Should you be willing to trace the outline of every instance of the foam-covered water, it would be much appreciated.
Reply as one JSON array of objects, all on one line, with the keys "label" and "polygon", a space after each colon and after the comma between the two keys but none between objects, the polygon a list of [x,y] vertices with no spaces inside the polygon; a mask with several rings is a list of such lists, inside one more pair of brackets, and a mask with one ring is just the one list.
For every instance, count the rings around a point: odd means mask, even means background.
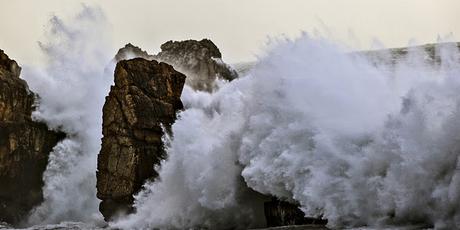
[{"label": "foam-covered water", "polygon": [[[243,228],[263,226],[263,194],[298,203],[306,215],[327,217],[330,227],[372,227],[417,225],[451,229],[460,227],[460,177],[458,167],[460,149],[460,69],[458,47],[448,44],[437,48],[440,63],[431,65],[424,50],[413,49],[394,66],[389,67],[384,55],[376,62],[358,54],[351,54],[341,46],[322,38],[312,38],[305,34],[300,39],[276,41],[246,76],[228,83],[220,81],[218,90],[212,94],[194,91],[186,85],[182,97],[186,108],[173,126],[174,138],[166,137],[168,157],[159,169],[160,177],[156,182],[147,184],[136,198],[136,212],[112,222],[110,226],[124,228]],[[100,147],[102,106],[113,78],[113,65],[107,66],[113,55],[108,22],[98,9],[86,8],[70,22],[52,18],[46,43],[41,45],[48,59],[45,67],[25,66],[23,76],[40,98],[35,118],[70,135],[53,150],[45,176],[44,201],[25,222],[36,225],[35,229],[70,224],[62,221],[83,221],[94,227],[100,220],[95,193],[95,176],[97,156]],[[70,222],[76,226],[86,224]]]}]

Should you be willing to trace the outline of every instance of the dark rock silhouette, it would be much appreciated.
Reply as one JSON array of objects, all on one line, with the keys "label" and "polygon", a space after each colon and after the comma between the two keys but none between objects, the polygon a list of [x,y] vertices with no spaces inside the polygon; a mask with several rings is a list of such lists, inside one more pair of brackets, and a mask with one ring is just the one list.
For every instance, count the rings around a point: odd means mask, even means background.
[{"label": "dark rock silhouette", "polygon": [[43,198],[42,189],[44,183],[42,177],[47,165],[49,154],[52,149],[63,136],[63,134],[51,131],[48,128],[45,124],[33,121],[31,115],[34,109],[34,105],[35,95],[29,90],[26,82],[19,77],[21,69],[15,61],[11,59],[0,49],[0,222],[16,223],[26,216],[32,208],[42,202]]},{"label": "dark rock silhouette", "polygon": [[115,85],[111,89],[103,108],[103,131],[102,148],[98,158],[97,187],[97,197],[101,199],[100,210],[106,219],[110,219],[119,212],[130,212],[134,194],[138,192],[147,180],[155,178],[157,174],[153,166],[158,164],[165,156],[162,139],[164,130],[168,131],[176,118],[176,112],[184,107],[180,99],[186,76],[174,70],[172,66],[165,63],[159,63],[154,60],[149,61],[141,58],[119,61],[115,70]]},{"label": "dark rock silhouette", "polygon": [[267,227],[273,227],[293,225],[308,225],[315,226],[319,228],[327,224],[327,220],[319,218],[315,218],[305,217],[305,215],[298,207],[298,206],[285,201],[281,201],[273,197],[272,201],[265,202],[264,207],[265,214],[267,225]]}]

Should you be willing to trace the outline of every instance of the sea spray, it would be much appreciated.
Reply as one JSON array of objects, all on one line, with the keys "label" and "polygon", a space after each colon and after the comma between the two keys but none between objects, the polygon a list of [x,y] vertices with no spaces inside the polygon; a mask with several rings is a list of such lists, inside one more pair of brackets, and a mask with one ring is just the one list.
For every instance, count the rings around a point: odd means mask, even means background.
[{"label": "sea spray", "polygon": [[[350,54],[338,45],[321,38],[313,38],[303,35],[300,39],[277,42],[245,77],[221,85],[214,94],[193,91],[186,85],[182,98],[187,108],[173,126],[173,136],[168,144],[168,159],[163,162],[158,181],[146,184],[142,192],[136,196],[136,212],[110,224],[115,227],[128,228],[245,228],[263,226],[262,207],[266,194],[297,203],[308,216],[324,216],[332,227],[374,226],[423,224],[437,228],[457,228],[460,224],[460,179],[458,162],[460,133],[459,58],[457,46],[447,44],[437,47],[434,60],[422,49],[409,49],[409,54],[395,61],[391,54],[375,59],[359,54]],[[107,20],[98,9],[84,7],[83,11],[69,22],[54,17],[51,21],[47,42],[41,45],[48,59],[45,68],[25,66],[23,75],[32,89],[40,95],[36,119],[44,121],[53,128],[65,131],[69,136],[53,150],[45,176],[44,203],[33,211],[29,220],[29,224],[56,223],[66,220],[91,222],[99,218],[95,187],[96,156],[100,148],[102,106],[112,80],[113,65],[104,70],[112,56]]]},{"label": "sea spray", "polygon": [[187,108],[173,126],[174,136],[168,149],[168,159],[163,162],[157,182],[146,184],[145,190],[136,197],[136,213],[111,223],[112,226],[124,228],[178,228],[201,227],[214,228],[229,227],[244,228],[251,226],[253,209],[243,197],[250,191],[246,186],[261,193],[298,203],[307,216],[324,216],[332,227],[404,225],[420,224],[437,228],[457,228],[460,224],[460,178],[457,168],[460,144],[460,95],[460,69],[457,45],[441,45],[436,49],[437,61],[429,61],[428,54],[422,49],[412,49],[398,60],[388,60],[384,57],[377,63],[364,54],[348,54],[340,46],[321,38],[312,38],[304,34],[299,40],[278,42],[258,63],[247,76],[223,85],[213,94],[195,92],[185,87],[182,99]]},{"label": "sea spray", "polygon": [[23,76],[28,82],[32,90],[36,92],[40,97],[38,101],[37,110],[33,115],[38,120],[46,122],[52,128],[63,131],[67,134],[67,138],[56,146],[50,157],[49,163],[44,174],[45,185],[43,189],[44,197],[44,202],[33,210],[27,224],[35,224],[58,223],[66,220],[90,222],[101,218],[98,209],[99,201],[96,197],[95,180],[97,157],[100,147],[102,120],[102,106],[112,81],[113,64],[109,65],[112,52],[109,25],[104,15],[98,8],[83,6],[82,10],[74,17],[68,20],[63,20],[55,16],[50,20],[45,39],[40,45],[46,59],[45,66],[25,66]]}]

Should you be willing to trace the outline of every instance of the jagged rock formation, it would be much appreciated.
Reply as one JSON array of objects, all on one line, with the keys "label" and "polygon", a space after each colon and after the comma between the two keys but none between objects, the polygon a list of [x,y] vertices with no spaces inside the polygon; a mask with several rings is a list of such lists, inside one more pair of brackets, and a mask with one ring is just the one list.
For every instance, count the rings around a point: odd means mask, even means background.
[{"label": "jagged rock formation", "polygon": [[118,62],[122,60],[127,60],[135,58],[143,58],[149,60],[153,60],[154,58],[154,56],[149,54],[145,51],[138,47],[131,44],[131,43],[127,43],[123,48],[119,49],[119,50],[115,56],[114,59],[115,62]]},{"label": "jagged rock formation", "polygon": [[214,43],[208,39],[204,39],[200,41],[193,40],[179,41],[169,41],[161,45],[161,52],[156,55],[151,55],[137,47],[129,44],[119,50],[115,58],[116,61],[124,60],[135,57],[141,57],[150,60],[155,60],[168,63],[180,72],[184,73],[187,77],[186,84],[197,90],[206,91],[211,92],[216,89],[216,79],[222,79],[230,81],[238,77],[238,73],[222,61],[222,54]]},{"label": "jagged rock formation", "polygon": [[[106,219],[110,219],[119,212],[130,212],[134,194],[138,192],[147,179],[154,179],[157,175],[152,166],[158,164],[164,156],[162,137],[164,133],[163,128],[169,130],[176,117],[176,112],[183,108],[180,98],[185,82],[195,89],[200,90],[212,91],[215,87],[215,81],[218,77],[224,79],[231,80],[237,77],[236,72],[221,61],[221,54],[217,47],[209,40],[198,41],[168,42],[161,46],[162,50],[158,55],[151,55],[137,47],[129,44],[119,50],[114,59],[117,63],[115,71],[115,83],[112,87],[103,109],[103,135],[101,152],[98,157],[97,188],[97,197],[101,199],[100,210]],[[188,74],[187,79],[182,73],[175,71],[171,65]],[[159,63],[155,60],[165,61],[167,63]]]},{"label": "jagged rock formation", "polygon": [[103,131],[102,148],[98,158],[97,187],[97,197],[101,199],[100,210],[107,220],[118,212],[130,212],[133,199],[133,195],[139,191],[146,180],[155,178],[157,174],[152,167],[159,162],[165,156],[162,139],[164,129],[168,131],[176,118],[176,112],[184,107],[180,99],[186,76],[174,70],[172,66],[165,63],[159,63],[155,60],[149,61],[141,58],[119,61],[115,70],[115,85],[111,89],[103,108]]},{"label": "jagged rock formation", "polygon": [[218,48],[211,40],[205,39],[199,41],[194,40],[178,41],[169,41],[161,45],[161,52],[156,55],[156,58],[161,61],[171,64],[179,71],[187,75],[187,84],[194,89],[211,92],[216,88],[215,82],[216,78],[224,79],[230,81],[237,78],[237,73],[222,61],[222,55]]},{"label": "jagged rock formation", "polygon": [[34,206],[39,204],[43,199],[42,188],[44,183],[42,177],[47,165],[49,153],[63,135],[49,130],[46,125],[38,122],[32,121],[31,116],[34,106],[35,95],[29,91],[27,83],[19,77],[21,69],[15,61],[11,59],[0,49],[0,222],[16,223],[28,213]]}]

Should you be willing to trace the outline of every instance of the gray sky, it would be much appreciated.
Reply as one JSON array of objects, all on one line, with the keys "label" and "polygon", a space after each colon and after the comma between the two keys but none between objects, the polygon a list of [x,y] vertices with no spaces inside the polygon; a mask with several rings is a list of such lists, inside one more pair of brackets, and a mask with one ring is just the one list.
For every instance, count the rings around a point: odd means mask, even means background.
[{"label": "gray sky", "polygon": [[352,47],[364,49],[371,47],[374,37],[389,47],[405,46],[411,38],[420,43],[435,42],[438,35],[444,36],[452,33],[455,39],[460,40],[460,0],[226,0],[134,0],[130,1],[108,0],[77,1],[61,0],[13,0],[0,0],[0,48],[5,50],[8,54],[22,63],[34,61],[38,56],[37,41],[41,39],[44,28],[51,15],[64,16],[71,15],[78,11],[82,2],[90,5],[100,5],[112,25],[114,45],[118,47],[130,42],[152,52],[157,51],[162,43],[168,40],[199,39],[206,37],[212,39],[222,51],[226,62],[246,61],[253,59],[263,46],[268,36],[277,36],[284,34],[289,37],[298,36],[301,31],[313,32],[316,28],[325,36],[344,42]]}]

